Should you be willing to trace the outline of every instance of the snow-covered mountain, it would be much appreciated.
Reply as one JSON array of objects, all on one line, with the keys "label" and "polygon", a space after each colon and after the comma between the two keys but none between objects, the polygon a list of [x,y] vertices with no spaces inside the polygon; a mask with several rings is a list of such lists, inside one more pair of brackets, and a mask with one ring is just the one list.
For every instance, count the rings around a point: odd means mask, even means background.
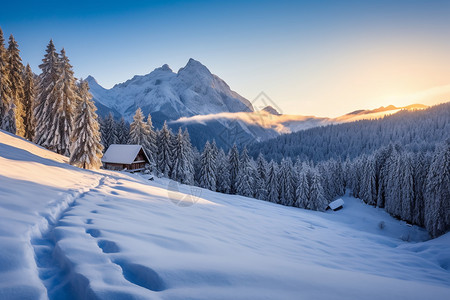
[{"label": "snow-covered mountain", "polygon": [[108,90],[100,86],[92,76],[87,78],[93,95],[96,102],[115,110],[125,117],[130,122],[136,110],[139,106],[145,114],[151,113],[154,119],[172,120],[197,115],[203,115],[224,112],[246,112],[253,111],[253,107],[249,101],[235,92],[221,79],[212,73],[203,64],[191,58],[187,64],[176,73],[171,70],[168,65],[164,65],[148,74],[141,76],[135,76],[131,79]]},{"label": "snow-covered mountain", "polygon": [[324,125],[355,121],[363,119],[372,119],[395,113],[403,109],[421,109],[427,106],[417,105],[402,107],[388,106],[373,110],[360,110],[335,118],[280,114],[273,106],[267,106],[257,112],[249,101],[232,90],[225,81],[210,72],[207,67],[194,59],[190,59],[184,68],[175,73],[166,64],[146,75],[135,76],[131,79],[116,85],[110,89],[104,89],[91,75],[87,79],[100,116],[105,116],[111,112],[117,119],[122,116],[130,123],[136,110],[139,106],[145,115],[151,114],[155,127],[160,128],[165,121],[175,130],[180,126],[187,128],[190,132],[192,141],[195,146],[201,149],[206,141],[215,139],[219,147],[229,148],[233,143],[242,144],[248,144],[269,139],[285,133],[289,133]]},{"label": "snow-covered mountain", "polygon": [[284,206],[240,196],[222,194],[160,178],[150,181],[144,176],[102,170],[96,171],[81,170],[67,164],[68,158],[46,150],[13,135],[0,131],[0,299],[291,299],[447,299],[450,292],[449,257],[450,233],[429,241],[425,230],[390,217],[384,210],[367,205],[352,197],[344,197],[344,208],[336,212],[319,212]]}]

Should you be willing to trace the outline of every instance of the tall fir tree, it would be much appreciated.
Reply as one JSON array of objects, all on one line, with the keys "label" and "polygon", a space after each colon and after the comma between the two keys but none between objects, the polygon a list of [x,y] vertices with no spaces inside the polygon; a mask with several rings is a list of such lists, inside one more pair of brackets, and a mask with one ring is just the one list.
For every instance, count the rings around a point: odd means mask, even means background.
[{"label": "tall fir tree", "polygon": [[104,147],[107,148],[111,145],[113,144],[117,144],[118,143],[117,132],[117,127],[112,113],[109,113],[107,117],[103,120],[102,121],[102,139]]},{"label": "tall fir tree", "polygon": [[129,124],[125,122],[124,118],[122,117],[119,122],[116,123],[117,129],[116,127],[117,139],[117,143],[122,144],[127,144],[129,140],[129,133],[130,131]]},{"label": "tall fir tree", "polygon": [[275,203],[279,202],[278,201],[278,192],[277,167],[277,163],[272,160],[269,164],[268,169],[266,185],[267,187],[267,195],[266,200]]},{"label": "tall fir tree", "polygon": [[35,131],[35,123],[33,111],[34,107],[36,93],[35,92],[35,77],[28,63],[24,75],[24,102],[23,100],[24,108],[24,126],[25,130],[24,137],[30,141],[33,139]]},{"label": "tall fir tree", "polygon": [[34,109],[34,114],[36,126],[34,139],[35,143],[55,151],[54,138],[55,133],[53,125],[56,120],[55,110],[58,108],[60,100],[60,91],[58,90],[57,83],[60,78],[61,71],[60,66],[59,59],[52,40],[49,41],[44,58],[39,66],[42,72],[39,76],[38,83],[38,93]]},{"label": "tall fir tree", "polygon": [[294,206],[301,208],[307,208],[310,196],[310,187],[309,189],[310,184],[308,181],[308,174],[310,173],[309,168],[305,163],[298,174],[298,180],[296,192],[296,200],[294,204]]},{"label": "tall fir tree", "polygon": [[214,154],[214,150],[211,146],[211,144],[207,141],[204,148],[201,156],[201,160],[200,165],[201,163],[200,176],[200,186],[209,190],[216,191],[216,160]]},{"label": "tall fir tree", "polygon": [[162,173],[165,177],[169,177],[171,172],[172,164],[172,153],[173,147],[172,143],[173,139],[171,130],[168,127],[166,122],[164,122],[163,126],[158,133],[157,138],[157,151],[156,164],[158,171]]},{"label": "tall fir tree", "polygon": [[282,159],[280,166],[279,173],[278,181],[279,185],[279,203],[283,205],[290,206],[294,205],[294,195],[293,174],[293,167],[291,159],[287,158],[288,159]]},{"label": "tall fir tree", "polygon": [[23,79],[24,67],[21,60],[20,55],[20,51],[17,43],[12,34],[9,39],[9,44],[7,52],[8,58],[8,67],[9,73],[8,75],[10,83],[10,96],[11,100],[14,105],[14,125],[15,131],[14,133],[24,138],[25,134],[24,117],[25,117],[24,98],[24,83]]},{"label": "tall fir tree", "polygon": [[147,123],[144,120],[144,116],[142,112],[141,108],[138,108],[135,113],[134,118],[133,116],[133,121],[130,125],[129,144],[134,144],[141,145],[144,149],[145,151],[148,147],[148,141],[149,131]]},{"label": "tall fir tree", "polygon": [[228,154],[229,165],[230,171],[230,194],[236,194],[237,190],[237,180],[240,166],[239,157],[239,152],[235,143],[232,148],[230,150]]},{"label": "tall fir tree", "polygon": [[187,136],[184,135],[180,127],[177,134],[175,137],[173,147],[173,156],[171,176],[172,179],[186,184],[193,184],[193,172],[191,148],[190,142],[188,142]]},{"label": "tall fir tree", "polygon": [[147,127],[149,132],[148,134],[147,141],[148,139],[147,147],[146,151],[149,157],[149,158],[152,162],[152,164],[155,164],[156,160],[157,149],[156,140],[156,134],[152,121],[151,115],[149,114],[147,118]]},{"label": "tall fir tree", "polygon": [[433,158],[427,178],[426,188],[425,215],[425,223],[426,229],[430,232],[431,236],[436,237],[449,231],[450,229],[450,138],[443,145],[436,150]]},{"label": "tall fir tree", "polygon": [[5,42],[2,29],[0,27],[0,129],[13,133],[15,133],[14,107],[13,103],[13,99],[11,97],[11,84],[9,78],[9,68],[7,51],[5,47]]},{"label": "tall fir tree", "polygon": [[230,183],[229,164],[228,159],[225,153],[222,149],[219,149],[216,159],[216,189],[218,192],[225,193],[229,193],[230,189]]},{"label": "tall fir tree", "polygon": [[92,96],[89,91],[89,86],[87,81],[81,81],[79,88],[79,101],[77,102],[76,113],[74,120],[74,126],[71,138],[71,149],[70,164],[86,169],[97,169],[102,165],[101,160],[103,147],[101,143],[100,131],[99,124],[97,120],[96,108],[92,100]]},{"label": "tall fir tree", "polygon": [[255,198],[262,200],[266,200],[267,196],[267,184],[266,186],[267,178],[267,162],[264,158],[264,156],[260,153],[258,156],[256,163],[256,168],[255,189]]},{"label": "tall fir tree", "polygon": [[245,146],[242,152],[239,163],[239,170],[236,183],[236,190],[237,194],[248,197],[252,197],[253,195],[254,180],[255,174],[254,170],[252,166],[250,158],[249,158],[247,150]]}]

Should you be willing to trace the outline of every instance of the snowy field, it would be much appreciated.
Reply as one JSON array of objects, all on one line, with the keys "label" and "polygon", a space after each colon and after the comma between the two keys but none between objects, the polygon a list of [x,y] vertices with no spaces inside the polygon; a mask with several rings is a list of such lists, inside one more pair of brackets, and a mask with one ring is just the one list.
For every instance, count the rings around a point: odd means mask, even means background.
[{"label": "snowy field", "polygon": [[323,213],[282,206],[239,196],[225,195],[174,183],[166,179],[149,180],[144,176],[102,171],[84,171],[67,165],[67,159],[0,131],[0,299],[327,299],[450,299],[450,234],[428,241],[428,234],[421,229],[395,220],[383,211],[363,204],[357,199],[344,196],[345,206],[341,211]]}]

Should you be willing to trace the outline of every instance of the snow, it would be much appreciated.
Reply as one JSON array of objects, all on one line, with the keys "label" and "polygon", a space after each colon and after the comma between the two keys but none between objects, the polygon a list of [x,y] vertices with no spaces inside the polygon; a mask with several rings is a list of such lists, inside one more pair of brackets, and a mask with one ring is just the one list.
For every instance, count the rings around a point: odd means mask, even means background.
[{"label": "snow", "polygon": [[334,212],[314,212],[233,195],[226,195],[175,183],[167,179],[147,180],[150,175],[129,174],[109,171],[86,171],[67,165],[67,159],[0,131],[0,299],[59,299],[63,298],[136,299],[355,299],[447,299],[450,292],[450,233],[430,241],[423,229],[395,220],[382,210],[364,204],[359,200],[345,195],[345,209]]},{"label": "snow", "polygon": [[344,200],[343,202],[342,198],[340,198],[330,203],[329,204],[328,206],[333,210],[335,210],[340,207],[343,207],[344,205]]},{"label": "snow", "polygon": [[113,144],[108,147],[102,158],[102,162],[114,163],[127,164],[131,164],[135,159],[142,147],[141,145],[135,145]]}]

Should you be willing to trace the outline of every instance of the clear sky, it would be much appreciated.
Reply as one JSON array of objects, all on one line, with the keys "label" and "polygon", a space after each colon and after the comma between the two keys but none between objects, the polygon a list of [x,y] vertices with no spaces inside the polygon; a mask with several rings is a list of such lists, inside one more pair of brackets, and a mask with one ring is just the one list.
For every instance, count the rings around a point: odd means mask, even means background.
[{"label": "clear sky", "polygon": [[392,0],[362,1],[233,1],[112,1],[19,1],[2,1],[0,13],[0,25],[6,37],[12,33],[18,41],[24,63],[30,63],[35,73],[40,73],[38,67],[49,39],[53,38],[57,49],[64,47],[73,65],[77,77],[94,76],[100,84],[107,88],[124,81],[137,74],[145,74],[166,63],[175,71],[184,66],[190,57],[200,61],[225,81],[236,91],[251,101],[263,90],[284,113],[323,116],[337,116],[360,108],[373,108],[387,104],[404,105],[419,101],[428,104],[450,100],[441,95],[450,96],[450,1],[396,1]]}]

